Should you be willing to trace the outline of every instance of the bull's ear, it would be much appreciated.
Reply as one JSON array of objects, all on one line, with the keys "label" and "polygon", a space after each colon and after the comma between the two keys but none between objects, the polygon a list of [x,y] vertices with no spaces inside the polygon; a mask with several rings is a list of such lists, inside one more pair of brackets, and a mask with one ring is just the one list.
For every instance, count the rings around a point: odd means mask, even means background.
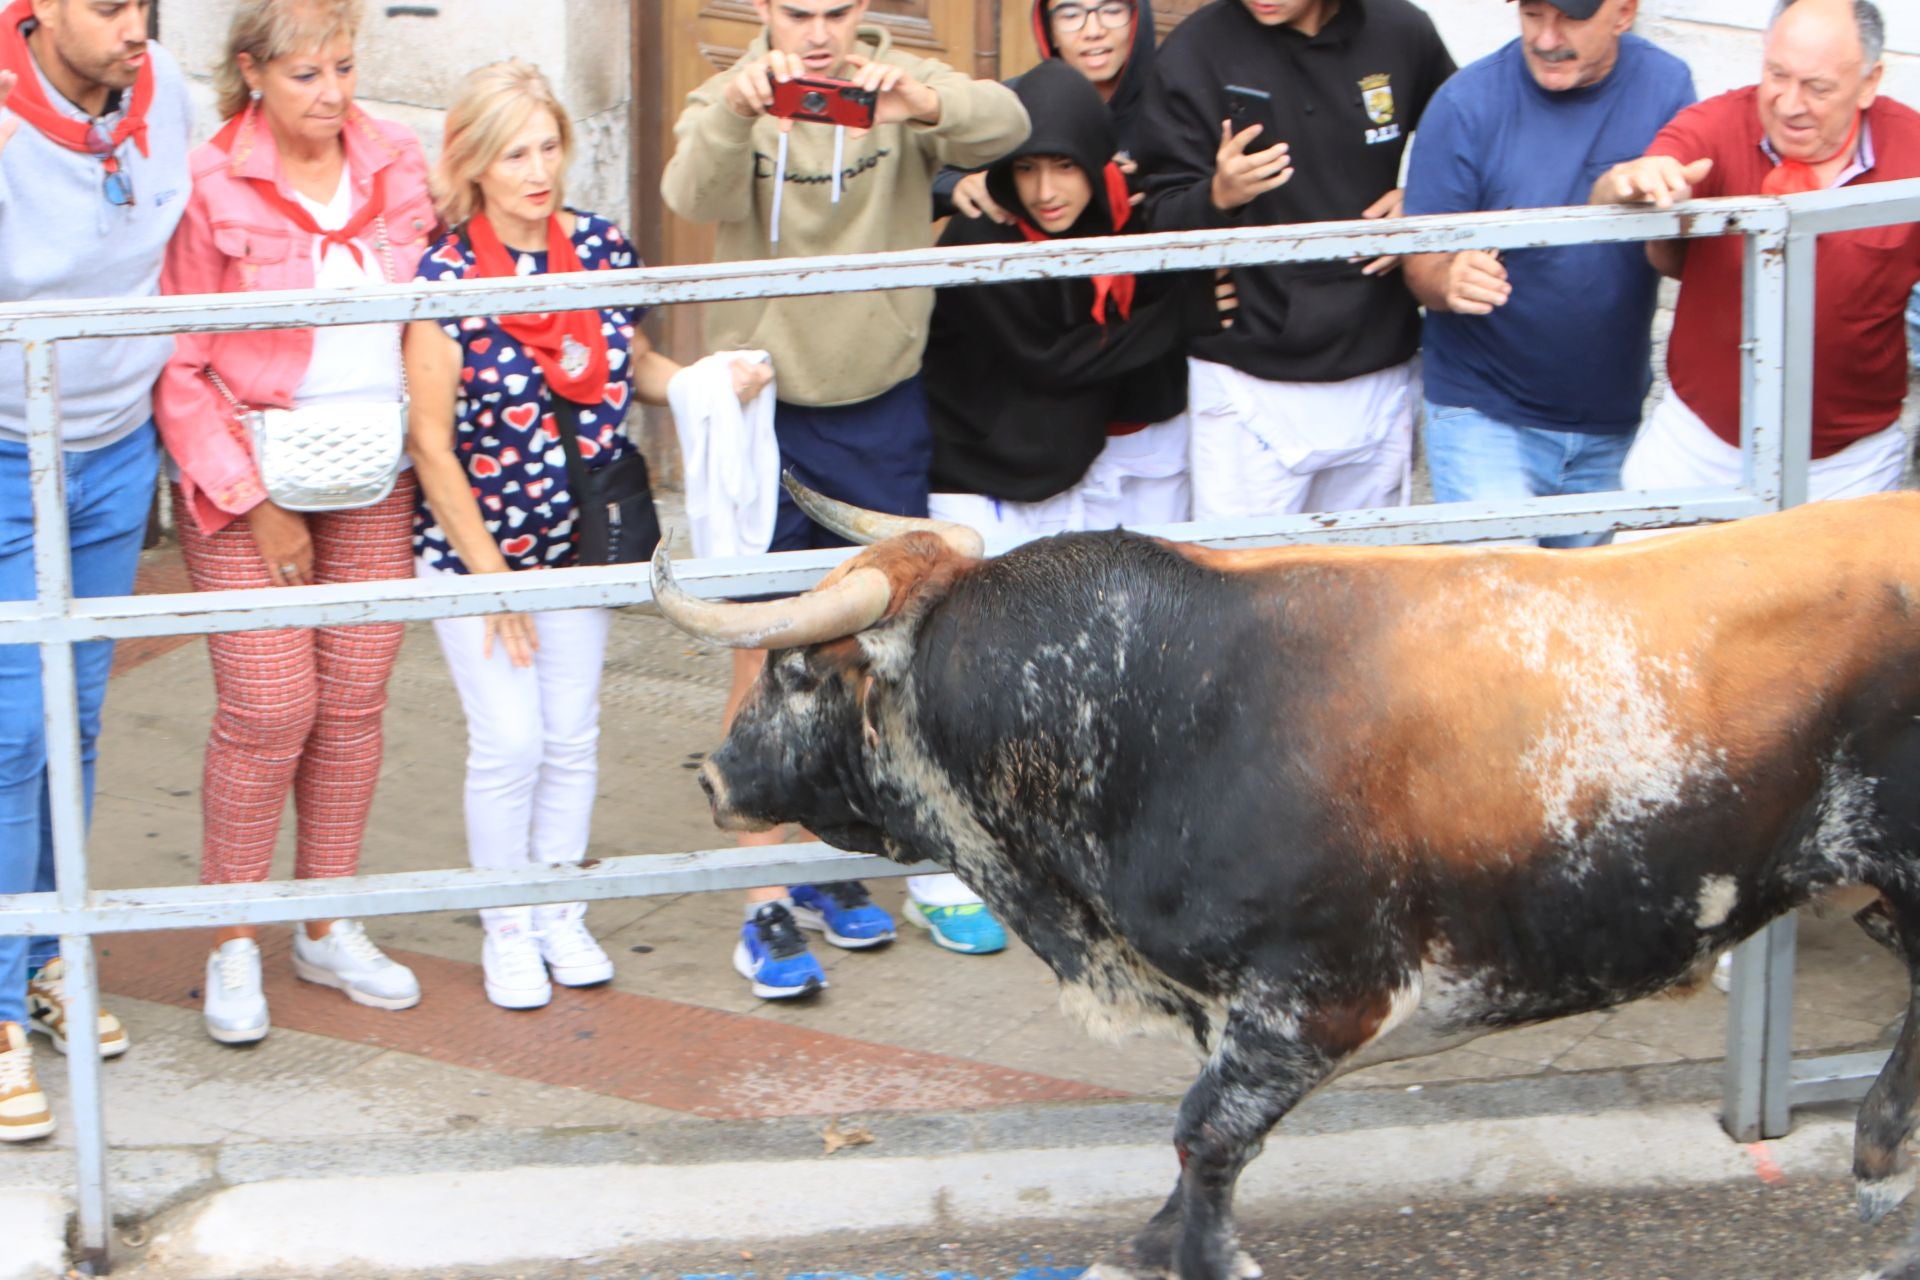
[{"label": "bull's ear", "polygon": [[860,632],[856,637],[873,676],[889,682],[898,682],[906,676],[911,666],[918,617],[914,615],[897,615],[888,621]]}]

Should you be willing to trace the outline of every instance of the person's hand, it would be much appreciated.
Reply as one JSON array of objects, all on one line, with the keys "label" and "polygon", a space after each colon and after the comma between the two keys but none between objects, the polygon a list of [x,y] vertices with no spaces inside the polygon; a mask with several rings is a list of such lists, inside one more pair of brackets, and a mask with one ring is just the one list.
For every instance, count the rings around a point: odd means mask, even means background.
[{"label": "person's hand", "polygon": [[249,529],[266,565],[270,579],[275,586],[297,586],[312,582],[313,549],[305,518],[301,514],[284,509],[267,500],[263,500],[245,514]]},{"label": "person's hand", "polygon": [[1445,294],[1446,309],[1452,313],[1466,315],[1487,315],[1510,300],[1512,288],[1507,271],[1497,251],[1473,249],[1457,252],[1448,264]]},{"label": "person's hand", "polygon": [[[1119,151],[1113,158],[1113,162],[1123,176],[1131,178],[1137,175],[1139,171],[1138,163],[1126,151]],[[1145,191],[1134,191],[1129,196],[1129,208],[1138,208],[1145,200]]]},{"label": "person's hand", "polygon": [[19,127],[19,118],[11,112],[5,111],[5,104],[17,82],[16,73],[8,71],[0,71],[0,152],[4,151],[7,144]]},{"label": "person's hand", "polygon": [[[1362,219],[1396,218],[1402,216],[1404,209],[1404,189],[1395,187],[1362,211]],[[1362,274],[1371,276],[1384,275],[1398,268],[1402,260],[1401,255],[1385,255],[1368,262],[1362,269]]]},{"label": "person's hand", "polygon": [[995,201],[988,192],[985,172],[976,172],[965,175],[954,188],[951,197],[955,210],[970,218],[986,218],[1002,226],[1011,226],[1015,218]]},{"label": "person's hand", "polygon": [[1226,269],[1218,269],[1215,273],[1215,282],[1214,291],[1216,308],[1219,314],[1219,325],[1222,330],[1232,328],[1234,321],[1234,316],[1238,306],[1237,290],[1230,272]]},{"label": "person's hand", "polygon": [[1712,159],[1704,158],[1686,165],[1670,156],[1644,156],[1616,165],[1603,175],[1596,188],[1596,202],[1605,202],[1651,204],[1662,210],[1692,198],[1694,187],[1706,178],[1713,165]]},{"label": "person's hand", "polygon": [[1221,143],[1216,153],[1216,168],[1210,190],[1212,202],[1218,210],[1227,211],[1242,207],[1260,195],[1284,185],[1293,175],[1287,143],[1282,142],[1253,153],[1246,149],[1263,129],[1258,123],[1237,134],[1232,131],[1231,122],[1222,121]]},{"label": "person's hand", "polygon": [[[851,83],[877,94],[874,124],[879,125],[912,121],[929,126],[939,124],[943,107],[938,92],[908,75],[903,67],[890,63],[873,61],[858,53],[848,56]],[[859,136],[865,131],[851,130],[852,136]]]},{"label": "person's hand", "polygon": [[738,356],[730,362],[730,371],[734,393],[742,405],[749,404],[773,379],[772,365],[767,361]]},{"label": "person's hand", "polygon": [[[798,58],[778,50],[772,50],[761,57],[739,65],[723,89],[722,100],[736,114],[748,119],[755,119],[767,113],[774,101],[774,83],[787,81],[804,73],[804,66]],[[783,118],[779,123],[783,131],[792,129],[792,120]]]},{"label": "person's hand", "polygon": [[484,619],[483,659],[490,659],[496,643],[503,646],[512,666],[524,668],[531,667],[539,645],[537,631],[530,615],[519,613],[488,614]]}]

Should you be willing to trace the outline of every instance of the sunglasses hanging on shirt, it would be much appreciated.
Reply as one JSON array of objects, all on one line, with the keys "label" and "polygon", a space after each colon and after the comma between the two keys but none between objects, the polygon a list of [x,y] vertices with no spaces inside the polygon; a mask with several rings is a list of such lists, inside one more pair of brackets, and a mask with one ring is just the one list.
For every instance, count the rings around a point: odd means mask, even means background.
[{"label": "sunglasses hanging on shirt", "polygon": [[132,206],[136,200],[130,173],[122,166],[116,153],[119,144],[106,126],[96,122],[88,125],[85,136],[86,151],[101,160],[104,168],[103,197],[112,205],[123,208]]}]

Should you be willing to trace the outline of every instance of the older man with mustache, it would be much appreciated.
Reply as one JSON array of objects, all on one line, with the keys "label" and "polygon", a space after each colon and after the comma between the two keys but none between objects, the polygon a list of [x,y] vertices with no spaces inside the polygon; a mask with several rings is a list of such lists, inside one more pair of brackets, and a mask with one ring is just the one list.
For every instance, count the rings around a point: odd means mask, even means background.
[{"label": "older man with mustache", "polygon": [[[1427,310],[1423,331],[1427,452],[1437,501],[1492,501],[1614,490],[1651,381],[1651,322],[1658,278],[1637,245],[1600,243],[1497,253],[1474,249],[1412,256],[1405,265],[1407,284]],[[1520,37],[1443,84],[1428,108],[1412,157],[1405,203],[1409,215],[1584,204],[1599,170],[1642,153],[1668,120],[1696,99],[1687,65],[1631,32],[1639,0],[1519,0]],[[1574,535],[1542,540],[1553,546],[1594,545],[1606,535]]]},{"label": "older man with mustache", "polygon": [[[1676,117],[1641,158],[1611,168],[1594,186],[1593,201],[1667,205],[1689,198],[1802,192],[1920,177],[1920,113],[1879,95],[1886,27],[1872,0],[1782,0],[1767,36],[1761,82],[1705,101]],[[1903,315],[1920,274],[1920,224],[1906,223],[1820,237],[1817,260],[1813,439],[1810,496],[1817,501],[1897,487],[1907,454],[1899,419],[1909,382]],[[1623,483],[1632,488],[1732,484],[1741,478],[1739,435],[1743,244],[1739,237],[1651,242],[1646,251],[1655,268],[1682,281],[1668,363],[1671,389],[1652,414],[1623,466]]]}]

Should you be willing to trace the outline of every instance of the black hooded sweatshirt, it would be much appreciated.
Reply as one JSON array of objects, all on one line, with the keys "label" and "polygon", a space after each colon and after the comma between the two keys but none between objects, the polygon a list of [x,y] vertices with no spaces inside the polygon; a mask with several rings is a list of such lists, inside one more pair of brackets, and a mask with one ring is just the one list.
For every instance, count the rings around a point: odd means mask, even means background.
[{"label": "black hooded sweatshirt", "polygon": [[[1117,153],[1134,154],[1139,105],[1151,79],[1156,43],[1155,21],[1151,0],[1134,0],[1135,13],[1130,50],[1111,97],[1105,102]],[[948,166],[935,176],[933,200],[935,220],[952,215],[951,191],[968,170]],[[1049,0],[1034,0],[1031,12],[1035,43],[1044,60],[1060,59],[1046,15]],[[1021,78],[1017,75],[1005,83],[1016,88]],[[1079,0],[1096,4],[1101,0]]]},{"label": "black hooded sweatshirt", "polygon": [[[1109,425],[1157,423],[1186,409],[1185,347],[1192,338],[1217,331],[1220,324],[1209,273],[1139,275],[1129,317],[1122,320],[1110,299],[1104,324],[1092,317],[1095,286],[1090,278],[1062,278],[939,289],[922,373],[935,437],[932,489],[1029,502],[1052,497],[1078,482],[1106,443]],[[1094,196],[1077,222],[1058,238],[1114,235],[1104,171],[1115,149],[1104,105],[1088,80],[1060,61],[1047,61],[1029,72],[1014,86],[1033,123],[1028,140],[988,170],[988,191],[1002,206],[1037,227],[1018,197],[1012,163],[1025,155],[1066,156],[1088,173]],[[1019,227],[955,216],[940,239],[942,247],[1026,243]],[[1119,234],[1142,229],[1135,218]]]},{"label": "black hooded sweatshirt", "polygon": [[[1190,15],[1159,50],[1152,85],[1141,106],[1137,158],[1142,170],[1152,225],[1161,232],[1353,219],[1398,184],[1402,154],[1435,90],[1453,73],[1454,64],[1428,15],[1407,0],[1344,0],[1322,30],[1311,38],[1286,26],[1261,26],[1240,0],[1214,0]],[[1240,303],[1233,329],[1195,344],[1192,354],[1270,381],[1333,382],[1368,374],[1405,362],[1419,350],[1420,326],[1416,304],[1398,271],[1368,278],[1357,264],[1332,261],[1234,268]],[[1278,140],[1288,141],[1295,173],[1288,183],[1229,213],[1213,208],[1210,193],[1229,84],[1269,91]],[[1255,138],[1256,150],[1277,140]]]}]

